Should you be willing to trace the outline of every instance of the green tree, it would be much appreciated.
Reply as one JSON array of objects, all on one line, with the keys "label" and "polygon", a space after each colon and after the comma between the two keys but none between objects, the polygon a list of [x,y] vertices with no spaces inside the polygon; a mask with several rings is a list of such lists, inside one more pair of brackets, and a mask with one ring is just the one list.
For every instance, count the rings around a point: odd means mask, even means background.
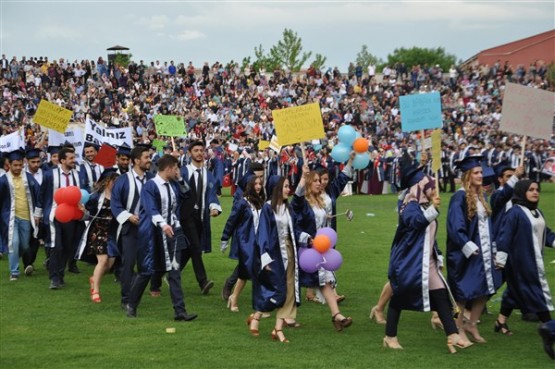
[{"label": "green tree", "polygon": [[268,57],[269,61],[278,65],[285,67],[292,72],[298,72],[312,54],[312,52],[303,52],[302,39],[292,30],[286,28],[283,33],[283,39],[280,41],[270,49]]},{"label": "green tree", "polygon": [[363,70],[367,70],[367,69],[370,64],[378,65],[383,63],[381,59],[378,58],[372,54],[368,51],[368,46],[366,45],[362,45],[362,49],[361,50],[357,55],[356,60],[356,64],[362,66]]},{"label": "green tree", "polygon": [[553,62],[548,66],[546,78],[550,85],[552,89],[555,85],[555,63]]},{"label": "green tree", "polygon": [[318,53],[314,55],[316,56],[315,57],[314,61],[310,64],[317,70],[322,70],[324,67],[327,59],[328,58]]},{"label": "green tree", "polygon": [[387,58],[387,64],[392,66],[396,63],[404,63],[409,68],[415,65],[434,65],[439,64],[444,71],[448,70],[452,64],[456,64],[457,60],[456,56],[451,54],[447,54],[443,47],[433,48],[427,48],[413,47],[409,49],[403,48],[393,50],[393,54],[389,54]]},{"label": "green tree", "polygon": [[127,68],[130,62],[131,62],[132,54],[129,54],[117,53],[114,58],[113,61],[115,65],[124,66],[122,67]]}]

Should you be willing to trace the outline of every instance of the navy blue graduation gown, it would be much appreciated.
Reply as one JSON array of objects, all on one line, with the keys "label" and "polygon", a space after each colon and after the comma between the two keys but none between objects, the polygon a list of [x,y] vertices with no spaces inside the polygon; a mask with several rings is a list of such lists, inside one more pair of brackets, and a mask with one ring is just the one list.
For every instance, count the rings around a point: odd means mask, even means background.
[{"label": "navy blue graduation gown", "polygon": [[[550,311],[554,310],[552,296],[550,291],[543,259],[543,246],[555,247],[555,234],[546,224],[542,213],[538,209],[538,218],[534,217],[529,209],[515,204],[506,214],[505,221],[498,234],[497,245],[498,249],[497,262],[504,266],[507,287],[506,294],[511,297],[510,301],[515,304],[514,308],[518,308],[524,313],[534,313]],[[537,228],[536,235],[533,228]]]},{"label": "navy blue graduation gown", "polygon": [[424,210],[415,200],[407,204],[399,217],[399,222],[391,251],[388,276],[395,296],[392,301],[397,308],[409,310],[430,311],[429,284],[430,252],[430,240],[433,239],[433,256],[436,260],[437,267],[442,266],[442,259],[435,238],[436,234],[432,232],[431,226],[439,214],[433,205]]},{"label": "navy blue graduation gown", "polygon": [[[461,302],[484,296],[489,296],[495,293],[493,274],[494,269],[491,245],[491,219],[487,218],[480,222],[477,214],[471,221],[467,217],[466,192],[461,189],[454,194],[450,201],[447,217],[447,265],[449,286],[456,301]],[[472,254],[475,249],[480,250],[477,255]]]},{"label": "navy blue graduation gown", "polygon": [[[253,259],[252,272],[252,276],[253,290],[252,295],[253,309],[256,311],[271,311],[282,306],[285,302],[287,294],[287,290],[286,267],[285,262],[295,262],[295,297],[297,305],[300,304],[298,276],[299,271],[293,220],[289,220],[289,235],[293,243],[294,260],[286,260],[287,256],[286,250],[282,250],[285,246],[281,245],[275,216],[270,204],[266,203],[263,207],[261,212],[255,251]],[[265,270],[266,265],[270,266],[271,270]],[[289,211],[290,216],[293,214]]]},{"label": "navy blue graduation gown", "polygon": [[[332,215],[336,215],[336,210],[337,198],[340,196],[348,182],[350,181],[352,176],[348,176],[345,170],[344,170],[334,179],[327,185],[326,192],[330,198],[332,203]],[[337,221],[336,217],[331,218],[331,228],[337,231]]]},{"label": "navy blue graduation gown", "polygon": [[517,176],[512,176],[508,182],[504,186],[500,187],[493,192],[490,199],[490,203],[492,210],[492,238],[495,242],[499,231],[504,221],[505,215],[508,210],[512,205],[510,202],[513,194],[513,190],[514,186],[518,180]]},{"label": "navy blue graduation gown", "polygon": [[228,219],[224,227],[221,239],[223,241],[227,241],[232,237],[229,257],[233,259],[239,259],[240,276],[248,276],[251,280],[251,275],[254,251],[256,244],[256,235],[254,221],[253,209],[247,200],[243,198],[239,201],[235,201],[232,208]]}]

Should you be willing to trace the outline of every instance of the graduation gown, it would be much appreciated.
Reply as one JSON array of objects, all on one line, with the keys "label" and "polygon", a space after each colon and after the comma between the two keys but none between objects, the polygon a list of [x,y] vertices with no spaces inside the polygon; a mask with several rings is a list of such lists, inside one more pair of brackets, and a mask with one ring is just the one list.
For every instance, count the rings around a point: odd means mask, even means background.
[{"label": "graduation gown", "polygon": [[[285,302],[287,294],[287,286],[286,273],[287,267],[290,262],[295,263],[295,300],[298,306],[300,303],[299,278],[298,258],[297,256],[294,224],[289,209],[283,204],[282,220],[286,218],[288,233],[293,243],[294,260],[288,260],[287,255],[287,250],[285,244],[285,238],[278,228],[278,224],[274,212],[269,203],[265,203],[261,211],[259,226],[256,238],[256,246],[253,260],[252,275],[253,291],[252,295],[253,307],[254,311],[271,311],[282,306]],[[271,270],[264,270],[265,266],[270,266]]]},{"label": "graduation gown", "polygon": [[520,205],[514,205],[506,214],[505,221],[499,232],[497,240],[498,254],[496,260],[498,264],[504,265],[507,288],[506,293],[515,304],[514,308],[519,308],[524,314],[550,311],[554,310],[552,296],[550,291],[543,259],[543,246],[555,247],[555,234],[546,224],[542,213],[538,210],[538,217],[536,218],[529,209]]},{"label": "graduation gown", "polygon": [[[79,176],[80,184],[80,188],[87,190],[87,191],[92,194],[94,185],[104,170],[104,166],[97,164],[92,164],[86,161],[85,161],[80,165]],[[91,166],[94,165],[94,168]]]},{"label": "graduation gown", "polygon": [[[436,258],[436,264],[438,268],[444,263],[435,239],[436,235],[431,226],[439,214],[435,207],[431,206],[425,209],[416,202],[416,200],[408,203],[399,217],[399,221],[391,251],[388,276],[394,293],[395,304],[399,309],[422,311],[430,311],[429,283],[430,263],[430,257]],[[431,241],[433,240],[433,251],[429,250]],[[440,277],[442,272],[438,271]],[[429,255],[432,251],[433,256]]]},{"label": "graduation gown", "polygon": [[[456,301],[460,302],[474,299],[479,297],[493,295],[495,291],[493,276],[493,257],[491,247],[491,221],[489,217],[477,215],[470,221],[467,216],[466,195],[465,189],[460,189],[451,197],[447,217],[447,265],[449,286]],[[479,250],[478,256],[473,254],[474,250]]]},{"label": "graduation gown", "polygon": [[224,227],[221,239],[223,241],[228,241],[232,236],[232,239],[229,256],[230,258],[239,260],[239,275],[251,280],[251,275],[254,252],[256,245],[256,230],[261,210],[257,210],[244,198],[234,202],[230,215]]},{"label": "graduation gown", "polygon": [[[12,250],[13,244],[13,239],[15,220],[15,191],[12,172],[9,172],[0,178],[0,234],[1,244],[0,252],[5,253]],[[40,213],[41,204],[39,194],[40,186],[30,173],[22,171],[21,176],[27,200],[29,212],[29,218],[32,228],[34,238],[38,233],[38,227],[35,223],[33,218],[38,207]]]},{"label": "graduation gown", "polygon": [[[213,208],[221,213],[222,209],[217,194],[217,185],[214,176],[203,166],[203,211],[201,215],[203,230],[201,242],[204,253],[209,253],[212,251],[211,242],[211,231],[210,212]],[[188,165],[181,168],[181,177],[187,182],[188,188],[194,187],[190,183],[194,178],[193,172],[191,172],[192,165]]]},{"label": "graduation gown", "polygon": [[[332,208],[331,215],[336,215],[336,208],[337,198],[340,196],[348,182],[352,179],[352,170],[350,166],[346,166],[340,174],[333,180],[328,185],[326,189],[326,194],[330,197],[331,201]],[[335,217],[331,219],[331,228],[337,231],[337,220]]]},{"label": "graduation gown", "polygon": [[505,185],[495,190],[492,194],[490,200],[490,204],[492,208],[492,236],[494,248],[494,254],[496,251],[496,243],[497,235],[504,221],[506,213],[512,206],[511,197],[512,199],[514,185],[518,182],[518,178],[513,175]]}]

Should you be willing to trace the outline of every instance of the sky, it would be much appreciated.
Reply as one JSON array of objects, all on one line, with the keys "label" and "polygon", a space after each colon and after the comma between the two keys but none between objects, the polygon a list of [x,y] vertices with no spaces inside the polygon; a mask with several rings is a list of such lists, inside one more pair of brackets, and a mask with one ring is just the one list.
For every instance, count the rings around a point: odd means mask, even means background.
[{"label": "sky", "polygon": [[326,67],[336,67],[345,72],[349,63],[355,60],[363,45],[367,45],[370,53],[384,60],[397,48],[406,47],[443,48],[463,61],[483,50],[553,29],[555,25],[555,1],[266,1],[84,1],[80,0],[53,1],[0,0],[0,51],[10,59],[14,56],[46,56],[58,59],[74,60],[106,58],[108,47],[122,45],[129,48],[134,60],[155,61],[191,62],[199,68],[205,61],[226,63],[231,60],[239,61],[248,56],[254,61],[254,48],[261,44],[266,52],[281,39],[285,28],[292,29],[302,40],[303,50],[327,56]]}]

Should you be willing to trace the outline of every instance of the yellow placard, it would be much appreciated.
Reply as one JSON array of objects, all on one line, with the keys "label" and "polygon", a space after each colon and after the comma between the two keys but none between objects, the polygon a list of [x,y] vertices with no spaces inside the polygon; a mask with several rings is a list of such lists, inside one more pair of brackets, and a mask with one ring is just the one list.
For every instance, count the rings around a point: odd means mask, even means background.
[{"label": "yellow placard", "polygon": [[296,107],[274,110],[272,112],[276,133],[279,140],[279,144],[283,146],[317,139],[325,138],[325,135],[320,107],[318,103],[313,103]]},{"label": "yellow placard", "polygon": [[434,174],[438,172],[441,167],[441,129],[437,129],[432,132],[431,136],[432,146],[432,170]]},{"label": "yellow placard", "polygon": [[260,150],[264,150],[270,146],[270,141],[260,140],[258,144],[258,149]]},{"label": "yellow placard", "polygon": [[41,100],[35,115],[34,114],[33,120],[34,122],[43,126],[54,130],[61,133],[65,133],[66,129],[73,114],[71,110],[66,109],[55,104],[45,100]]}]

